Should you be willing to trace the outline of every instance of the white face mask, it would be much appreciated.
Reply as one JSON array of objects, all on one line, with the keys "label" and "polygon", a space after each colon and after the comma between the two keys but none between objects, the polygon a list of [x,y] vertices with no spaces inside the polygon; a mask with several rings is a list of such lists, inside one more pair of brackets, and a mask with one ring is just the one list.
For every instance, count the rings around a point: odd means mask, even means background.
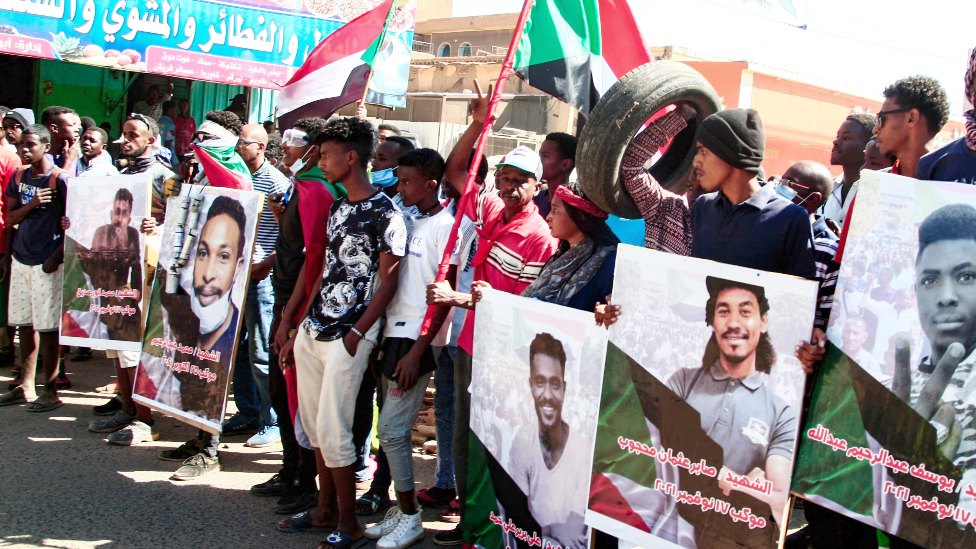
[{"label": "white face mask", "polygon": [[293,163],[290,169],[293,174],[297,174],[304,168],[306,164],[305,160],[311,150],[309,149],[302,158],[297,161]]},{"label": "white face mask", "polygon": [[200,322],[200,326],[199,330],[200,334],[210,334],[217,330],[223,323],[226,319],[230,303],[230,291],[228,291],[216,301],[208,306],[203,306],[200,302],[195,292],[190,295],[190,301],[191,309],[198,318]]}]

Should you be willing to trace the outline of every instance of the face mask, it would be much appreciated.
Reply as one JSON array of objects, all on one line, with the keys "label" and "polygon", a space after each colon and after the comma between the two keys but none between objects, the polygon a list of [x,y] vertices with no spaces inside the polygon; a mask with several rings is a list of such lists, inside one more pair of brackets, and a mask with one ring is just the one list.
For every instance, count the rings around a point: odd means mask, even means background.
[{"label": "face mask", "polygon": [[388,169],[376,171],[377,170],[371,171],[371,180],[373,184],[382,189],[385,189],[397,184],[398,180],[394,172],[394,168],[388,168]]},{"label": "face mask", "polygon": [[302,158],[297,161],[293,163],[290,169],[293,174],[297,174],[304,168],[306,164],[305,160],[307,156],[311,149],[309,149]]},{"label": "face mask", "polygon": [[230,296],[231,292],[228,291],[215,302],[208,306],[204,306],[200,303],[198,297],[192,292],[190,301],[191,309],[198,318],[200,322],[199,332],[202,334],[208,334],[214,332],[226,320],[227,314],[230,304]]},{"label": "face mask", "polygon": [[778,183],[775,187],[775,191],[781,196],[786,199],[797,204],[798,205],[802,205],[809,196],[804,198],[798,202],[795,202],[795,199],[798,195],[797,191],[793,189],[789,186],[783,183]]}]

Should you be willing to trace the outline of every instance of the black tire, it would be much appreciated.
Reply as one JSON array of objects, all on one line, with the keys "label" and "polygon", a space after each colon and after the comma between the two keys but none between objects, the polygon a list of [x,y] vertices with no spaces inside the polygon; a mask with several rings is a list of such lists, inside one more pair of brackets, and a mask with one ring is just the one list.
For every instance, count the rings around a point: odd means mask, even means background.
[{"label": "black tire", "polygon": [[656,61],[637,68],[622,77],[599,101],[589,115],[580,137],[576,160],[579,185],[587,197],[606,211],[624,218],[635,219],[641,217],[639,210],[623,186],[620,171],[622,159],[626,148],[639,128],[655,113],[669,105],[681,102],[693,105],[698,110],[698,118],[689,122],[688,127],[676,136],[668,150],[650,170],[655,179],[666,189],[683,195],[687,187],[687,179],[695,153],[695,135],[699,122],[722,109],[720,99],[706,79],[691,67],[676,61]]}]

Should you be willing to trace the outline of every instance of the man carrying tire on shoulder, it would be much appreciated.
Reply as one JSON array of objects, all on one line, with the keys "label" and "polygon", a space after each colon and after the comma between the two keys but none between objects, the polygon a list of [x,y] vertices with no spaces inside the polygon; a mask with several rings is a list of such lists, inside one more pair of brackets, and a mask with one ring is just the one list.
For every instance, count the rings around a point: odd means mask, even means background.
[{"label": "man carrying tire on shoulder", "polygon": [[[645,247],[750,268],[814,279],[816,275],[812,230],[807,212],[777,193],[774,185],[760,186],[758,172],[763,159],[765,144],[763,125],[758,112],[752,109],[729,109],[709,116],[699,126],[696,136],[697,153],[692,164],[703,193],[690,209],[679,196],[664,190],[650,174],[643,170],[643,163],[686,126],[685,121],[696,117],[695,108],[680,103],[676,110],[651,124],[628,148],[622,166],[624,186],[637,204],[646,223]],[[826,336],[815,328],[810,343],[800,342],[796,355],[809,373],[825,352]],[[597,312],[598,322],[613,323],[620,313],[618,306],[608,306],[605,313]]]}]

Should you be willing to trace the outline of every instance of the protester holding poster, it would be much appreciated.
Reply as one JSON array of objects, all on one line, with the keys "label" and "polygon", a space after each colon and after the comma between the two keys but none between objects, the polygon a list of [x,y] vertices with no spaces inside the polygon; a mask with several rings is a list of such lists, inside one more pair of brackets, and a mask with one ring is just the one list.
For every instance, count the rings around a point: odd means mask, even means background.
[{"label": "protester holding poster", "polygon": [[[150,303],[150,308],[133,398],[143,404],[174,415],[211,433],[219,431],[223,416],[231,366],[233,362],[257,221],[264,200],[261,194],[213,187],[184,186],[181,196],[168,199],[163,244]],[[201,452],[216,460],[215,437],[203,435]]]}]

